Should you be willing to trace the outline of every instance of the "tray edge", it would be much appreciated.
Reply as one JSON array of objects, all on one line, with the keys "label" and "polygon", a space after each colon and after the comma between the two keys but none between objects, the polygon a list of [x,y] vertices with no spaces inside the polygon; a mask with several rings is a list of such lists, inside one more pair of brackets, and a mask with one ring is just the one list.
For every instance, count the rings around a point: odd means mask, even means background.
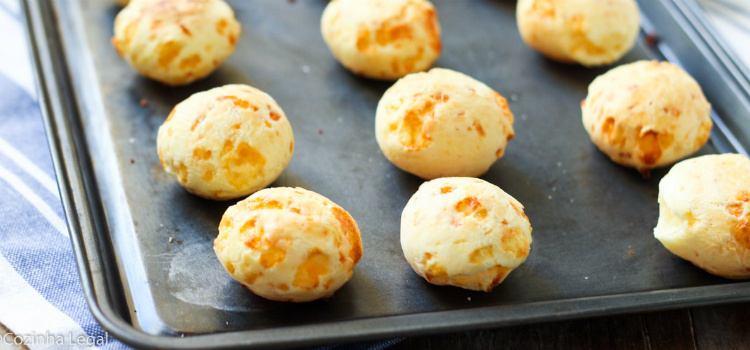
[{"label": "tray edge", "polygon": [[[75,156],[74,146],[62,144],[70,138],[62,140],[59,133],[61,127],[67,135],[70,127],[61,122],[65,110],[76,103],[69,92],[67,104],[51,98],[56,92],[70,88],[71,81],[60,81],[60,75],[67,77],[67,70],[58,67],[67,63],[53,64],[47,37],[43,35],[52,23],[42,21],[39,2],[24,0],[23,5],[39,98],[39,103],[45,124],[49,145],[67,219],[85,298],[95,318],[105,329],[124,342],[133,346],[154,349],[173,348],[188,349],[248,347],[259,348],[264,347],[319,345],[335,340],[350,342],[381,338],[445,332],[572,319],[670,309],[691,306],[729,303],[750,300],[750,296],[746,292],[750,282],[721,285],[723,300],[716,301],[716,295],[708,297],[698,295],[701,290],[717,288],[711,286],[625,294],[565,300],[490,307],[394,316],[329,323],[307,327],[300,326],[281,329],[241,331],[228,333],[199,335],[182,338],[151,335],[137,329],[127,322],[122,312],[113,306],[114,295],[102,297],[97,291],[96,282],[107,292],[116,292],[116,286],[99,272],[92,271],[88,264],[93,260],[102,265],[108,265],[102,255],[102,242],[85,238],[87,229],[89,236],[95,236],[93,230],[102,223],[92,222],[90,198],[86,195],[82,169],[68,163],[69,158]],[[533,307],[536,313],[524,312],[525,316],[512,320],[498,320],[492,315]],[[454,322],[435,322],[435,319],[466,319],[459,326]],[[324,334],[313,330],[333,330],[347,333]],[[658,300],[644,303],[639,300],[655,296]],[[731,61],[727,63],[725,57],[717,57],[721,63],[735,65]],[[425,327],[424,323],[431,323],[433,327]],[[619,299],[620,304],[610,302]]]}]

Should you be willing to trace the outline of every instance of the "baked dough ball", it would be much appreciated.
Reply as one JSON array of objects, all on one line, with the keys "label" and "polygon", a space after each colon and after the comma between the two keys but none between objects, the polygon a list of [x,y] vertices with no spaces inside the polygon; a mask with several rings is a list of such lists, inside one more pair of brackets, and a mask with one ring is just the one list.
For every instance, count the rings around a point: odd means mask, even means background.
[{"label": "baked dough ball", "polygon": [[582,103],[583,124],[595,145],[617,163],[636,168],[643,172],[658,167],[670,164],[695,152],[707,142],[712,126],[710,115],[711,107],[697,82],[679,68],[667,62],[641,61],[617,67],[598,77],[589,86],[588,95]]},{"label": "baked dough ball", "polygon": [[346,211],[328,199],[316,193],[299,188],[273,188],[260,191],[233,206],[229,207],[222,218],[219,228],[219,234],[214,243],[214,250],[218,259],[233,278],[247,287],[254,293],[265,298],[278,301],[305,302],[330,296],[350,279],[354,267],[360,260],[362,253],[360,231],[355,221]]},{"label": "baked dough ball", "polygon": [[401,216],[401,243],[406,259],[415,272],[431,283],[439,285],[451,285],[463,288],[488,292],[503,281],[510,272],[524,262],[530,251],[532,229],[520,203],[495,185],[476,178],[442,178],[423,183],[408,202]]},{"label": "baked dough ball", "polygon": [[634,44],[639,30],[639,10],[635,0],[519,0],[517,4],[517,23],[522,39],[530,46],[549,58],[568,63],[576,62],[586,66],[594,66],[610,64],[618,60],[630,50]]},{"label": "baked dough ball", "polygon": [[400,169],[426,179],[454,176],[478,176],[486,172],[492,164],[504,154],[507,142],[514,136],[513,115],[508,106],[506,99],[484,84],[463,74],[451,70],[435,68],[426,73],[415,73],[401,79],[385,92],[377,107],[376,118],[376,139],[385,156]]},{"label": "baked dough ball", "polygon": [[441,52],[440,28],[436,10],[430,2],[425,0],[334,0],[328,4],[322,16],[321,27],[323,38],[337,60],[344,66],[355,74],[375,79],[394,80],[411,73],[428,69],[439,56]]},{"label": "baked dough ball", "polygon": [[163,168],[191,193],[208,199],[223,200],[245,196],[267,186],[279,176],[292,158],[294,142],[292,129],[284,113],[271,96],[255,88],[244,85],[227,85],[192,95],[175,107],[158,131],[157,146]]},{"label": "baked dough ball", "polygon": [[184,85],[207,76],[233,52],[236,41],[240,33],[240,27],[231,8],[222,0],[134,0],[117,15],[114,27],[115,35],[112,40],[114,47],[123,58],[140,73],[147,77],[169,85]]},{"label": "baked dough ball", "polygon": [[727,278],[738,279],[750,278],[750,161],[747,157],[735,154],[705,156],[683,161],[675,165],[661,181],[659,187],[660,216],[653,234],[668,250],[680,257],[713,274]]}]

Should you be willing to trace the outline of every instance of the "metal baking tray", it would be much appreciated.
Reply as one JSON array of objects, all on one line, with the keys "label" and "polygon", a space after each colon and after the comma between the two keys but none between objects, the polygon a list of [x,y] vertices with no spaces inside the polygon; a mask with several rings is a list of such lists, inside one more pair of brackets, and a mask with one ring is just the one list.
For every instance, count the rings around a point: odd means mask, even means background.
[{"label": "metal baking tray", "polygon": [[[116,338],[139,348],[207,349],[288,347],[423,334],[750,300],[750,283],[717,278],[670,254],[651,234],[658,218],[657,184],[668,169],[657,170],[646,180],[637,171],[616,165],[594,147],[580,123],[580,103],[590,82],[609,67],[591,69],[548,61],[522,43],[515,25],[515,0],[435,1],[443,31],[444,51],[436,66],[458,70],[488,84],[508,99],[515,118],[516,138],[510,142],[506,154],[483,177],[523,202],[534,229],[530,258],[491,294],[430,285],[415,274],[403,258],[398,237],[400,212],[422,181],[395,168],[382,155],[374,139],[374,113],[377,102],[389,84],[355,77],[335,62],[319,35],[319,18],[327,1],[229,0],[244,28],[235,52],[211,77],[186,87],[170,88],[141,77],[119,58],[109,42],[118,7],[110,0],[29,0],[24,3],[40,91],[40,100],[85,295],[96,319]],[[323,194],[350,211],[362,230],[364,255],[351,280],[332,299],[304,304],[276,303],[255,296],[226,274],[211,251],[222,211],[235,202],[211,202],[188,194],[161,170],[155,148],[156,131],[174,105],[193,93],[228,83],[248,83],[273,95],[291,120],[297,145],[292,162],[273,186],[300,186]],[[711,140],[698,154],[746,151],[750,145],[750,92],[747,73],[702,22],[693,0],[642,0],[643,32],[636,47],[619,64],[641,59],[668,59],[682,66],[699,81],[713,106],[716,124]],[[645,39],[648,34],[658,34],[657,44]]]}]

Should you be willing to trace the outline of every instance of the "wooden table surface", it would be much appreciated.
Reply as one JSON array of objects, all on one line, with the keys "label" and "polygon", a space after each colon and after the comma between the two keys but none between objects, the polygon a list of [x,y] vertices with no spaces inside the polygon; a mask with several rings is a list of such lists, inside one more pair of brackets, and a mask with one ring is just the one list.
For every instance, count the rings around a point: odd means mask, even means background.
[{"label": "wooden table surface", "polygon": [[[399,344],[389,347],[388,350],[475,349],[480,350],[499,349],[613,349],[634,350],[645,349],[712,350],[716,349],[729,350],[750,350],[750,303],[743,303],[629,315],[568,321],[436,335],[406,338]],[[26,346],[16,346],[0,342],[0,350],[28,350]],[[0,324],[0,334],[6,334],[7,330]]]},{"label": "wooden table surface", "polygon": [[[399,344],[389,347],[388,350],[473,349],[490,350],[488,349],[616,349],[631,350],[648,349],[711,350],[716,349],[729,350],[738,349],[745,350],[750,349],[750,303],[735,304],[629,315],[568,321],[427,336],[406,338]],[[0,342],[0,350],[27,350],[26,346],[16,346]],[[0,324],[0,335],[8,332]]]},{"label": "wooden table surface", "polygon": [[750,349],[750,303],[734,304],[609,317],[596,318],[456,333],[428,336],[406,338],[400,343],[387,349],[393,350],[410,349],[559,349],[692,349],[698,350],[717,349]]}]

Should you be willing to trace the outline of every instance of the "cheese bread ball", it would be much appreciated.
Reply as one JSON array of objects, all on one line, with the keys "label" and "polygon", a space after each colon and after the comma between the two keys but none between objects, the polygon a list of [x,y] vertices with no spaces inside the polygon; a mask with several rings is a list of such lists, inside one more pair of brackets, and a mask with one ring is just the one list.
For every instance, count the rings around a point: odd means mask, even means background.
[{"label": "cheese bread ball", "polygon": [[507,143],[514,135],[513,116],[505,99],[486,85],[468,76],[451,70],[435,68],[426,73],[415,73],[401,79],[385,92],[377,107],[375,128],[377,141],[386,158],[401,169],[425,179],[454,176],[478,176],[486,172],[492,164],[504,154]]},{"label": "cheese bread ball", "polygon": [[436,10],[430,2],[425,0],[334,0],[328,4],[322,16],[321,27],[323,38],[337,60],[345,67],[355,74],[375,79],[394,80],[411,73],[428,69],[439,56],[441,52],[440,28]]},{"label": "cheese bread ball", "polygon": [[707,142],[712,126],[710,115],[711,106],[707,101],[699,85],[685,72],[668,62],[641,61],[617,67],[598,77],[590,84],[587,97],[581,104],[584,127],[597,147],[615,162],[627,166],[634,167],[644,172],[656,167],[665,166],[696,152]]},{"label": "cheese bread ball", "polygon": [[134,0],[117,15],[114,27],[113,45],[119,54],[140,73],[147,77],[168,85],[184,85],[207,76],[233,52],[241,28],[231,8],[222,0]]},{"label": "cheese bread ball", "polygon": [[406,259],[415,272],[431,283],[438,285],[451,285],[463,288],[488,292],[503,281],[510,272],[524,262],[529,253],[532,240],[530,223],[523,211],[523,205],[495,185],[479,179],[458,177],[438,179],[423,183],[404,208],[401,219],[401,245]]},{"label": "cheese bread ball", "polygon": [[306,302],[330,296],[350,279],[354,267],[363,255],[359,228],[351,216],[343,209],[323,196],[300,188],[272,188],[260,191],[228,208],[221,220],[219,234],[214,243],[214,250],[218,259],[232,277],[258,295],[267,299],[279,301]]},{"label": "cheese bread ball", "polygon": [[639,10],[635,0],[519,0],[517,4],[517,24],[522,38],[528,45],[549,58],[568,63],[576,62],[586,66],[596,66],[609,64],[621,59],[633,46],[640,28],[639,19]]},{"label": "cheese bread ball", "polygon": [[750,159],[737,153],[705,156],[683,161],[675,165],[659,184],[660,216],[653,235],[669,250],[676,255],[713,274],[727,278],[738,279],[750,278]]},{"label": "cheese bread ball", "polygon": [[191,193],[208,199],[225,200],[244,196],[261,189],[273,182],[282,172],[292,158],[294,143],[292,128],[284,113],[271,96],[255,88],[244,85],[228,85],[195,94],[176,106],[159,129],[157,140],[158,152],[163,168]]}]

